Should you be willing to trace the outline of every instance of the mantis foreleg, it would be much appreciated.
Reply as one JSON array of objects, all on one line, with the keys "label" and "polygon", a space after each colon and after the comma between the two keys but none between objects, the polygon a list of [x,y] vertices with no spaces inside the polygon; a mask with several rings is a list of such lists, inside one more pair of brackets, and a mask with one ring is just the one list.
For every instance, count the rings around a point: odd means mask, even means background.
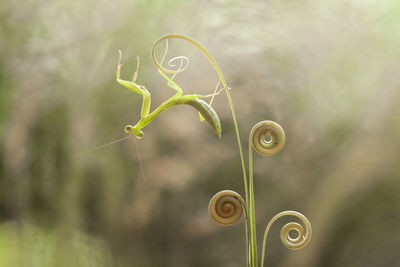
[{"label": "mantis foreleg", "polygon": [[143,96],[143,101],[141,111],[141,117],[147,117],[150,111],[151,100],[151,96],[150,94],[144,86],[135,83],[137,78],[140,65],[140,61],[138,57],[137,60],[137,67],[132,79],[132,81],[128,81],[120,79],[120,72],[123,65],[124,64],[121,64],[122,53],[123,52],[119,51],[119,57],[117,71],[116,76],[118,84],[119,83],[134,92],[139,94]]}]

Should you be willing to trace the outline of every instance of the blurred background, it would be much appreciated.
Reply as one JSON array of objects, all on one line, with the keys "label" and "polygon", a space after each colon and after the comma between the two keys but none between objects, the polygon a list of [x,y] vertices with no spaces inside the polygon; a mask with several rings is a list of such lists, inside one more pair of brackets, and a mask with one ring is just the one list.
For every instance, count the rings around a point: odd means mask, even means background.
[{"label": "blurred background", "polygon": [[[137,83],[146,85],[152,96],[152,110],[174,93],[158,73],[150,58],[151,47],[157,37],[170,32],[184,33],[201,42],[218,61],[230,85],[244,147],[247,152],[247,137],[253,124],[266,119],[277,121],[286,131],[287,143],[284,149],[272,158],[255,155],[255,191],[258,240],[260,244],[266,222],[278,212],[289,209],[305,213],[313,227],[313,237],[308,247],[298,251],[288,251],[279,240],[280,227],[286,222],[284,218],[271,228],[266,259],[267,266],[289,267],[344,266],[400,266],[400,179],[400,2],[395,0],[371,1],[367,0],[323,1],[254,0],[250,1],[219,0],[123,1],[87,1],[6,0],[0,3],[0,267],[45,266],[146,266],[150,267],[245,266],[245,245],[243,221],[227,228],[214,224],[208,216],[208,202],[211,196],[223,189],[235,190],[244,195],[240,161],[231,117],[225,94],[218,95],[213,105],[221,120],[223,132],[219,141],[205,122],[201,123],[193,107],[182,105],[165,111],[143,130],[145,134],[136,147],[132,138],[98,150],[92,148],[125,136],[122,128],[139,120],[142,98],[116,83],[115,76],[119,49],[123,50],[122,78],[129,79],[136,68],[136,55],[142,59]],[[186,55],[191,59],[190,68],[175,78],[186,93],[210,94],[219,79],[200,51],[184,41],[172,39],[168,56]],[[137,150],[141,155],[144,177],[141,172]]]}]

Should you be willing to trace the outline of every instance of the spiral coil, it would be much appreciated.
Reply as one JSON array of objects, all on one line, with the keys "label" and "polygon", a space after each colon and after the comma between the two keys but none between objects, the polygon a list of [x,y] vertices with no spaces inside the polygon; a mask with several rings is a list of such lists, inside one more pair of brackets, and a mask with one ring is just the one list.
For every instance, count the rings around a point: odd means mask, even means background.
[{"label": "spiral coil", "polygon": [[[297,223],[293,222],[284,225],[281,230],[280,235],[281,240],[284,245],[289,249],[296,250],[300,249],[306,246],[308,243],[310,239],[311,233],[309,236],[307,232],[311,232],[310,228],[305,234],[303,226]],[[296,236],[294,238],[290,236],[290,232],[295,232]],[[308,223],[305,225],[307,226],[310,224]]]},{"label": "spiral coil", "polygon": [[[276,215],[269,221],[267,225],[264,233],[262,253],[262,259],[261,266],[264,266],[264,262],[266,246],[267,237],[270,229],[273,223],[280,218],[287,216],[292,216],[296,217],[303,223],[304,227],[300,224],[295,222],[290,222],[286,224],[281,228],[280,237],[282,242],[285,247],[292,250],[296,250],[304,248],[310,242],[312,234],[312,230],[311,225],[307,218],[301,213],[294,211],[289,210],[281,212]],[[295,237],[291,237],[291,233],[295,233],[296,235]]]},{"label": "spiral coil", "polygon": [[242,215],[242,211],[245,206],[244,201],[240,195],[237,192],[229,190],[222,190],[214,195],[211,199],[209,203],[209,212],[212,219],[217,223],[223,225],[230,225],[234,223],[239,220]]},{"label": "spiral coil", "polygon": [[277,153],[282,149],[284,145],[286,140],[284,131],[282,127],[277,123],[269,120],[265,120],[258,123],[252,128],[250,135],[250,139],[253,147],[255,151],[262,155],[266,156],[273,155]]}]

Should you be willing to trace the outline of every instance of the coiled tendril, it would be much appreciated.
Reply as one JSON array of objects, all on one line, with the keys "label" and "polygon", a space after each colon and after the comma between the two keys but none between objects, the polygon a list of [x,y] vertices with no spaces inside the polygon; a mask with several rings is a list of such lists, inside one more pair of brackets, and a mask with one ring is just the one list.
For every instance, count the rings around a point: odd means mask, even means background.
[{"label": "coiled tendril", "polygon": [[[158,69],[164,72],[169,73],[174,73],[172,74],[178,73],[183,71],[188,67],[189,63],[189,58],[185,56],[178,56],[178,58],[183,59],[186,63],[185,65],[180,68],[176,70],[166,68],[162,66],[162,63],[166,54],[165,52],[161,62],[158,61],[155,54],[155,49],[157,45],[161,42],[165,40],[168,41],[168,39],[175,38],[181,39],[185,40],[194,45],[198,48],[206,55],[208,59],[212,59],[211,55],[209,55],[208,51],[200,44],[188,36],[187,36],[180,34],[167,34],[163,36],[162,36],[155,41],[152,48],[152,57],[153,61],[157,68]],[[168,46],[168,42],[166,42],[166,51]],[[172,63],[173,59],[169,61]],[[168,65],[171,66],[171,64]]]},{"label": "coiled tendril", "polygon": [[246,246],[246,259],[249,259],[249,248],[248,225],[247,212],[246,208],[246,204],[243,198],[237,192],[229,190],[222,190],[214,195],[210,200],[209,205],[209,213],[214,222],[225,226],[234,224],[235,222],[239,220],[242,214],[242,210],[244,210],[245,222]]},{"label": "coiled tendril", "polygon": [[249,180],[245,182],[246,201],[247,205],[249,221],[250,236],[249,245],[250,243],[251,266],[253,267],[257,266],[257,247],[256,234],[255,217],[254,192],[253,169],[253,155],[252,148],[260,154],[265,156],[274,155],[282,149],[285,143],[285,133],[281,126],[275,122],[266,120],[258,123],[253,127],[249,136]]},{"label": "coiled tendril", "polygon": [[[310,223],[306,217],[302,214],[298,212],[294,211],[283,211],[273,217],[268,223],[264,233],[262,252],[262,257],[261,266],[264,266],[265,251],[266,247],[266,242],[269,230],[273,223],[280,218],[284,216],[294,216],[301,220],[304,226],[304,227],[300,224],[295,222],[291,222],[286,224],[281,228],[280,237],[283,244],[286,248],[293,250],[297,250],[303,248],[308,244],[311,239],[312,232]],[[295,237],[292,237],[291,235],[295,234]]]},{"label": "coiled tendril", "polygon": [[222,190],[214,195],[210,200],[209,205],[209,212],[212,219],[217,223],[223,225],[230,225],[236,222],[241,217],[242,213],[242,209],[245,209],[245,202],[239,194],[234,191],[228,190]]},{"label": "coiled tendril", "polygon": [[[190,61],[188,57],[184,56],[178,56],[174,57],[168,61],[167,65],[170,67],[174,67],[177,69],[169,69],[165,68],[162,66],[164,62],[166,56],[168,52],[168,38],[166,38],[160,37],[154,44],[152,48],[152,58],[155,65],[159,72],[164,78],[168,80],[168,85],[173,88],[176,89],[180,88],[173,80],[177,74],[185,70],[189,65]],[[155,55],[155,48],[160,41],[165,40],[165,49],[161,60],[159,63]],[[172,77],[168,77],[164,72],[173,73]],[[179,66],[174,62],[179,61]]]},{"label": "coiled tendril", "polygon": [[278,123],[269,120],[265,120],[258,123],[253,127],[250,136],[252,145],[255,151],[264,156],[273,155],[279,152],[283,147],[285,143],[285,134],[283,129]]}]

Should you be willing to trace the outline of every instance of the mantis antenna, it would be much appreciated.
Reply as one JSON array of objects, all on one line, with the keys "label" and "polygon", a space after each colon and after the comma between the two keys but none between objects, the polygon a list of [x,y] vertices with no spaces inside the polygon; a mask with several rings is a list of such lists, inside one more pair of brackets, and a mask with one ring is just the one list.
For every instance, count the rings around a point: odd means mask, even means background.
[{"label": "mantis antenna", "polygon": [[131,137],[133,136],[130,133],[129,135],[119,139],[106,144],[102,145],[92,148],[92,150],[98,150],[111,145],[122,141]]},{"label": "mantis antenna", "polygon": [[[98,150],[103,148],[109,146],[127,139],[133,136],[134,135],[130,134],[129,135],[119,139],[106,144],[102,145],[92,148],[92,150]],[[135,144],[137,152],[137,154],[141,170],[141,173],[144,181],[147,182],[146,176],[145,176],[142,162],[138,146],[137,141],[138,140],[134,139],[135,140]]]},{"label": "mantis antenna", "polygon": [[146,176],[145,176],[142,162],[138,146],[136,138],[134,139],[137,152],[138,159],[140,164],[141,172],[142,176],[144,181],[147,182]]}]

